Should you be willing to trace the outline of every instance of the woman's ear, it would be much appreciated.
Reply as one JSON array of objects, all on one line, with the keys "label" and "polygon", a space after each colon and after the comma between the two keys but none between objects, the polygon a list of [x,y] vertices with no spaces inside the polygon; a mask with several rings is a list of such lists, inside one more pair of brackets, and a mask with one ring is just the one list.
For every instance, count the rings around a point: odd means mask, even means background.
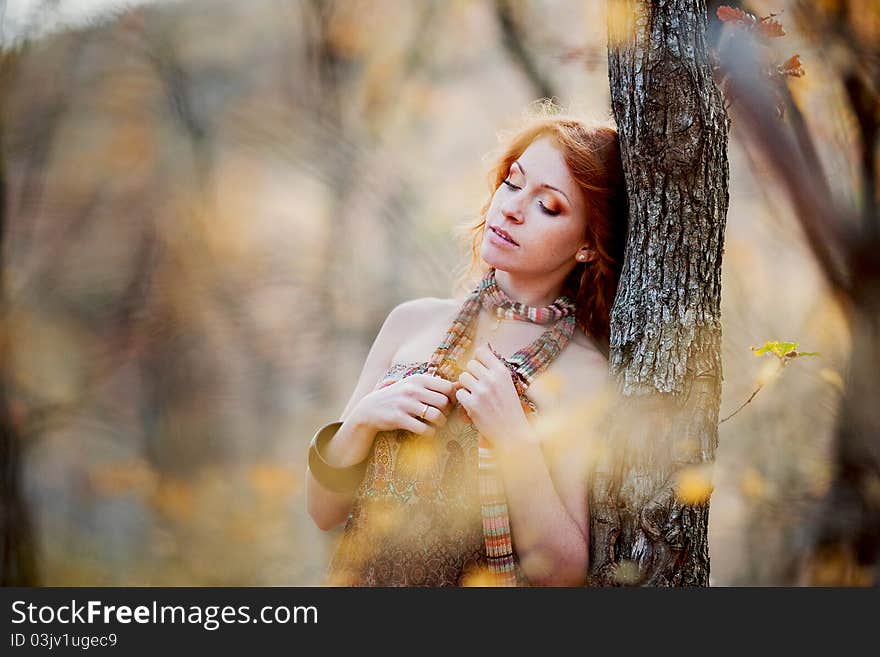
[{"label": "woman's ear", "polygon": [[584,263],[589,262],[595,259],[598,255],[596,251],[588,246],[585,245],[580,248],[576,254],[576,258],[579,263]]}]

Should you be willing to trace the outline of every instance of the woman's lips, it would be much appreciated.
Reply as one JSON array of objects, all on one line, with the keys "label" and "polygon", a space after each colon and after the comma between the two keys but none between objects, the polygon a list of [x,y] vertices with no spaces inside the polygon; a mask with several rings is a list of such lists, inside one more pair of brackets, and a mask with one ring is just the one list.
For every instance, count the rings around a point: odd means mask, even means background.
[{"label": "woman's lips", "polygon": [[488,237],[490,242],[497,245],[512,248],[517,248],[518,245],[508,240],[497,233],[494,229],[490,228]]}]

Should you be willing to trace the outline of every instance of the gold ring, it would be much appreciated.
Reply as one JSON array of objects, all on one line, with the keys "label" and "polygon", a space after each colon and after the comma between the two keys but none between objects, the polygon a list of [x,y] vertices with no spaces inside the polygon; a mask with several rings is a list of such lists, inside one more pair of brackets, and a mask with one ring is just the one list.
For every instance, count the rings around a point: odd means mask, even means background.
[{"label": "gold ring", "polygon": [[427,413],[429,406],[426,402],[425,404],[425,408],[421,415],[418,417],[422,420],[426,420],[425,415]]}]

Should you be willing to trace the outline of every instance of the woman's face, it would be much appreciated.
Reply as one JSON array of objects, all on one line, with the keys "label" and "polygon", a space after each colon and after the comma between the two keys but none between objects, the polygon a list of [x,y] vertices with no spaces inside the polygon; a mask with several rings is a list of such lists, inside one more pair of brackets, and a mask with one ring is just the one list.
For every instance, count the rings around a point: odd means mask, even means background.
[{"label": "woman's face", "polygon": [[[552,137],[544,136],[533,141],[511,167],[504,181],[495,192],[486,216],[486,223],[480,254],[487,264],[501,270],[519,273],[537,274],[555,271],[568,271],[577,264],[575,256],[581,246],[585,246],[586,222],[586,211],[583,193],[572,177],[561,153]],[[496,229],[506,232],[517,244],[506,242],[496,234]]]}]

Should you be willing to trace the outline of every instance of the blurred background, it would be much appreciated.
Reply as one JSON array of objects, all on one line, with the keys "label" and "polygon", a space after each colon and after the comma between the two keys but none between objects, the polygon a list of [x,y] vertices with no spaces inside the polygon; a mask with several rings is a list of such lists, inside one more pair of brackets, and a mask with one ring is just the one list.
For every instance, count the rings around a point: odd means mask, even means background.
[{"label": "blurred background", "polygon": [[[466,253],[453,236],[453,226],[472,220],[488,192],[484,158],[535,99],[554,95],[561,104],[598,119],[610,119],[605,16],[615,5],[598,0],[294,0],[119,2],[2,2],[2,176],[5,210],[2,234],[7,396],[20,459],[25,520],[32,522],[36,571],[44,585],[318,585],[339,531],[321,532],[305,510],[304,479],[308,441],[318,426],[338,418],[353,388],[370,345],[389,310],[404,299],[449,295]],[[713,585],[789,584],[805,526],[829,482],[828,450],[848,349],[846,325],[826,289],[786,199],[766,172],[761,156],[739,141],[734,124],[729,150],[731,173],[722,298],[724,382],[720,417],[728,416],[762,385],[754,400],[721,426],[709,523]],[[789,84],[839,194],[853,194],[853,124],[833,62],[816,33],[800,28],[788,0],[749,3],[763,15],[776,11],[787,32],[780,52],[799,54],[807,74]],[[770,340],[792,341],[820,356],[799,359],[781,371],[773,355],[755,356],[749,348]]]}]

